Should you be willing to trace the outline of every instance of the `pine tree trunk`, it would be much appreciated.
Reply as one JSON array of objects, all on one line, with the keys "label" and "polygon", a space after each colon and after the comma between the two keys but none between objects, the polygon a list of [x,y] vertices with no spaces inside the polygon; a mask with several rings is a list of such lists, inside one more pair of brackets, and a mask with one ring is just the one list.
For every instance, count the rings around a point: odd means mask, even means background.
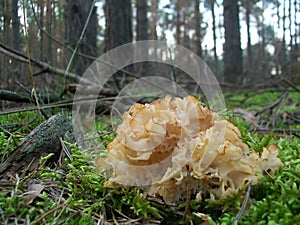
[{"label": "pine tree trunk", "polygon": [[115,0],[107,0],[105,6],[106,27],[105,40],[105,52],[116,47],[132,41],[132,31],[131,8],[131,0],[121,0],[123,1]]},{"label": "pine tree trunk", "polygon": [[239,14],[238,4],[238,0],[223,0],[224,14],[224,21],[225,35],[224,58],[224,77],[226,82],[236,84],[242,81],[241,77],[243,72],[242,63],[242,54],[240,38]]},{"label": "pine tree trunk", "polygon": [[[5,43],[9,46],[11,46],[11,39],[10,24],[10,7],[9,9],[10,2],[9,0],[5,0],[1,2],[1,6],[3,11],[2,22],[2,28],[1,30],[3,35],[0,38],[1,41]],[[6,88],[7,87],[11,86],[13,78],[11,76],[11,71],[12,71],[10,67],[9,58],[3,55],[2,56],[2,64],[0,69],[1,71],[1,75],[0,80],[1,86]]]},{"label": "pine tree trunk", "polygon": [[[39,0],[38,3],[38,7],[37,7],[39,10],[39,22],[42,29],[44,26],[44,0]],[[40,35],[39,48],[39,57],[41,61],[44,61],[45,60],[44,55],[44,35],[41,31]],[[38,48],[35,48],[36,51]]]},{"label": "pine tree trunk", "polygon": [[147,0],[138,0],[136,2],[137,12],[137,16],[136,35],[136,39],[137,41],[142,40],[148,40],[148,29],[147,8],[148,8],[147,4]]},{"label": "pine tree trunk", "polygon": [[265,7],[265,0],[262,0],[262,11],[261,28],[261,48],[260,52],[261,56],[261,66],[262,70],[260,71],[260,75],[265,75],[266,71],[266,54],[265,50],[266,46],[265,27],[264,21],[265,19],[264,15]]},{"label": "pine tree trunk", "polygon": [[181,22],[182,24],[181,19],[181,10],[180,6],[181,4],[181,0],[177,0],[176,3],[175,10],[176,8],[176,40],[177,44],[181,45]]},{"label": "pine tree trunk", "polygon": [[19,51],[20,49],[20,21],[18,15],[18,0],[12,0],[11,8],[12,18],[12,30],[13,46],[15,50]]},{"label": "pine tree trunk", "polygon": [[200,4],[199,0],[194,0],[194,5],[195,23],[195,35],[196,33],[195,44],[196,54],[201,57],[202,57],[202,49],[201,44],[202,40],[201,31],[201,21],[200,12],[199,10]]},{"label": "pine tree trunk", "polygon": [[[46,21],[45,25],[46,27],[46,31],[51,35],[52,35],[51,22],[51,0],[47,0],[46,3]],[[52,64],[53,60],[52,62],[52,42],[51,38],[47,37],[45,42],[47,54],[47,61]],[[41,60],[43,60],[42,58]]]},{"label": "pine tree trunk", "polygon": [[[64,8],[65,24],[65,40],[68,45],[73,49],[75,49],[88,18],[89,13],[92,7],[92,13],[85,32],[83,37],[79,45],[78,52],[91,56],[95,56],[96,49],[97,23],[97,19],[96,8],[93,4],[93,0],[65,0]],[[84,57],[76,57],[72,64],[77,74],[83,74],[83,73],[92,61]]]},{"label": "pine tree trunk", "polygon": [[219,70],[218,66],[218,62],[217,51],[216,52],[217,47],[216,40],[217,42],[216,28],[216,24],[215,7],[215,0],[211,0],[211,4],[212,20],[213,36],[213,41],[214,45],[213,50],[214,56],[214,60],[217,71]]},{"label": "pine tree trunk", "polygon": [[[247,36],[247,65],[246,63],[247,69],[247,73],[248,73],[252,73],[252,52],[251,39],[250,26],[250,22],[251,6],[250,7],[251,2],[250,1],[246,1],[246,18]],[[246,74],[248,75],[250,74]]]},{"label": "pine tree trunk", "polygon": [[[136,19],[136,40],[138,41],[147,40],[149,39],[148,30],[149,25],[148,24],[148,16],[147,18],[148,9],[147,0],[137,0],[136,3],[137,12]],[[146,62],[140,62],[142,63],[138,63],[133,66],[134,73],[139,76],[142,74],[148,73],[146,71],[146,70],[148,63]],[[147,57],[148,55],[148,50],[147,50],[146,50],[142,53],[146,55],[144,56]],[[145,45],[147,44],[146,42]],[[148,45],[147,48],[148,49]]]},{"label": "pine tree trunk", "polygon": [[156,28],[158,20],[158,0],[151,0],[151,7],[150,5],[151,16],[152,20],[151,18],[150,29],[150,36],[151,40],[157,40],[158,38]]},{"label": "pine tree trunk", "polygon": [[[105,34],[105,52],[122,45],[128,43],[132,42],[132,17],[131,0],[121,0],[123,1],[115,0],[107,0],[105,6],[106,29]],[[114,81],[117,89],[120,90],[123,84],[120,83],[123,79],[125,75],[123,72],[118,72],[113,75]],[[128,52],[123,55],[118,55],[118,57],[129,58],[131,53]],[[127,67],[126,70],[131,70],[131,68]]]},{"label": "pine tree trunk", "polygon": [[[12,35],[12,45],[15,50],[20,51],[21,47],[20,42],[21,42],[20,33],[20,20],[18,16],[18,0],[12,0],[11,3],[11,12],[12,26],[11,33],[12,31],[11,37]],[[20,67],[19,62],[15,61],[17,60],[12,60],[10,66],[11,64],[11,71],[12,71],[10,79],[13,80],[18,79],[21,81],[19,78],[20,76]]]},{"label": "pine tree trunk", "polygon": [[287,18],[286,11],[286,0],[284,0],[283,3],[283,13],[282,20],[283,28],[282,30],[283,34],[282,43],[282,47],[281,51],[280,58],[281,65],[282,75],[286,77],[287,75],[287,69],[286,64],[287,66],[286,51],[286,33],[287,29],[286,24],[286,16]]}]

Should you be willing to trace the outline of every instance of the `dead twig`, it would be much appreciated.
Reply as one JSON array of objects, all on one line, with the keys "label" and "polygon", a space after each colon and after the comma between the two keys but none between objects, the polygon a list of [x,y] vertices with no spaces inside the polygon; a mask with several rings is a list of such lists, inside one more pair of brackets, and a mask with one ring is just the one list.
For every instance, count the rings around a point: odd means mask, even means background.
[{"label": "dead twig", "polygon": [[[30,58],[30,62],[34,65],[42,69],[43,71],[51,73],[58,76],[65,77],[75,82],[81,82],[81,83],[94,86],[95,84],[87,80],[76,74],[60,69],[49,64],[33,58]],[[20,52],[10,48],[4,44],[0,42],[0,53],[1,53],[9,57],[24,63],[29,63],[27,56]]]},{"label": "dead twig", "polygon": [[69,204],[68,200],[67,202],[66,200],[65,202],[50,210],[43,215],[38,219],[31,223],[31,225],[33,225],[37,224],[43,220],[45,218],[56,211],[61,208],[63,208]]},{"label": "dead twig", "polygon": [[245,210],[249,200],[250,196],[251,187],[251,183],[250,183],[247,189],[247,191],[245,197],[245,198],[241,207],[235,219],[232,224],[232,225],[236,225],[238,223],[242,216]]},{"label": "dead twig", "polygon": [[261,128],[259,127],[255,129],[255,132],[263,133],[267,133],[274,132],[284,134],[288,134],[288,133],[293,135],[299,138],[300,138],[300,130],[287,129],[279,128],[271,128],[273,129],[265,128]]},{"label": "dead twig", "polygon": [[288,94],[289,93],[284,93],[279,99],[270,105],[264,108],[256,113],[255,116],[257,116],[266,112],[267,111],[271,111],[282,103],[286,98]]},{"label": "dead twig", "polygon": [[283,77],[282,81],[289,85],[291,87],[298,92],[300,92],[300,89],[295,85],[286,79],[284,78]]}]

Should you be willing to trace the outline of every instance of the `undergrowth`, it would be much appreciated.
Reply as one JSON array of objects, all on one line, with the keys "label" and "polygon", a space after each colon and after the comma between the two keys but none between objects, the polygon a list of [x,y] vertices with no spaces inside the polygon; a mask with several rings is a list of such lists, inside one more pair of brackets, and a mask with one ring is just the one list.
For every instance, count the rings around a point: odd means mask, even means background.
[{"label": "undergrowth", "polygon": [[[12,177],[13,183],[1,180],[0,193],[0,224],[99,224],[104,221],[108,224],[137,224],[192,224],[199,224],[203,222],[203,218],[207,218],[209,224],[232,224],[236,217],[244,200],[246,190],[242,190],[234,195],[220,199],[205,199],[200,202],[192,199],[190,203],[191,212],[184,221],[183,216],[186,204],[182,202],[175,206],[168,206],[145,195],[141,189],[133,188],[116,187],[112,188],[107,185],[108,175],[100,172],[94,161],[100,155],[105,157],[107,144],[114,138],[113,130],[104,122],[98,122],[96,138],[102,144],[94,151],[82,150],[74,144],[66,144],[72,153],[70,158],[65,157],[65,162],[59,167],[53,168],[46,165],[24,177]],[[274,175],[264,175],[259,184],[252,186],[247,207],[238,224],[297,224],[300,220],[300,138],[287,133],[279,133],[274,132],[258,133],[252,130],[251,124],[238,115],[229,113],[225,116],[240,128],[244,140],[254,151],[261,152],[264,147],[275,143],[280,149],[279,156],[284,164]],[[268,102],[277,101],[282,95],[278,93],[263,93],[251,98],[249,91],[230,98],[232,98],[228,108],[239,107],[245,108],[254,114],[258,111],[262,112],[260,119],[265,119],[276,112],[279,119],[282,113],[292,114],[297,112],[299,93],[290,93],[284,98],[291,104],[283,104],[281,108],[275,108],[271,114],[262,111]],[[0,117],[1,124],[24,124],[12,130],[8,127],[3,127],[0,131],[0,156],[5,159],[28,132],[39,123],[40,119],[33,121],[35,114],[31,113],[20,113]],[[284,122],[275,121],[275,126],[287,129],[299,130],[299,123],[292,124],[287,118]],[[52,156],[41,158],[41,164]]]}]

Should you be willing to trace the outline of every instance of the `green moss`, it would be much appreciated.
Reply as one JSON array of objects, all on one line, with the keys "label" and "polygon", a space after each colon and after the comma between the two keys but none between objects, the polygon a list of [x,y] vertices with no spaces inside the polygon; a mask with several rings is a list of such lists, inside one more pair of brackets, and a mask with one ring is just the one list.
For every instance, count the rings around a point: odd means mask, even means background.
[{"label": "green moss", "polygon": [[[85,137],[95,140],[96,150],[90,151],[81,149],[74,144],[69,145],[72,153],[72,160],[66,159],[66,163],[56,168],[44,167],[26,177],[20,178],[8,185],[0,185],[0,224],[28,224],[36,222],[36,224],[95,224],[101,217],[112,222],[114,218],[125,218],[122,214],[134,219],[141,217],[145,220],[150,219],[158,220],[165,224],[195,224],[201,224],[202,220],[193,213],[204,213],[208,218],[210,224],[232,224],[244,200],[246,190],[242,190],[234,195],[225,198],[212,200],[208,198],[200,202],[191,198],[190,207],[191,213],[184,222],[183,218],[186,202],[182,202],[175,206],[170,207],[153,201],[145,195],[141,189],[135,188],[110,188],[105,185],[110,174],[99,173],[94,162],[97,157],[107,155],[106,146],[115,136],[115,126],[111,126],[110,120],[104,120],[96,122],[96,132],[90,133]],[[249,130],[253,127],[241,117],[226,110],[222,115],[234,123],[241,131],[244,142],[257,152],[261,152],[263,147],[273,144],[278,145],[280,149],[279,156],[285,165],[273,175],[267,175],[262,178],[259,184],[252,186],[250,197],[247,207],[238,224],[296,224],[300,219],[299,213],[300,209],[300,139],[287,134],[278,135],[275,131],[267,134],[259,134]],[[0,130],[0,156],[4,158],[8,156],[21,139],[43,120],[35,119],[37,114],[29,112],[7,115],[0,117],[1,124],[10,124],[17,123],[25,125],[15,130]],[[228,108],[240,107],[249,110],[253,115],[278,99],[283,94],[279,92],[255,93],[246,91],[233,95],[229,92],[227,99]],[[299,107],[299,93],[292,92],[287,95],[285,104],[276,110],[277,115],[295,115]],[[31,182],[43,185],[43,191],[30,203],[26,202],[28,197],[28,186]],[[274,125],[279,128],[292,129],[300,129],[300,125],[296,123],[288,123],[280,118]],[[260,120],[270,119],[270,114],[263,114]],[[41,159],[41,163],[46,159],[49,155]]]},{"label": "green moss", "polygon": [[[296,138],[282,138],[278,140],[271,139],[270,142],[276,142],[281,149],[279,155],[285,165],[273,176],[265,176],[258,185],[252,187],[251,198],[249,205],[250,206],[238,224],[296,224],[300,219],[299,210],[300,212],[300,161],[299,157],[300,153],[299,143],[299,139],[295,137]],[[216,207],[216,203],[223,207],[223,215],[217,218],[212,213],[210,220],[217,224],[230,224],[235,220],[236,213],[231,213],[239,208],[240,199],[232,197],[217,200],[215,204],[209,204],[208,208],[212,210]]]}]

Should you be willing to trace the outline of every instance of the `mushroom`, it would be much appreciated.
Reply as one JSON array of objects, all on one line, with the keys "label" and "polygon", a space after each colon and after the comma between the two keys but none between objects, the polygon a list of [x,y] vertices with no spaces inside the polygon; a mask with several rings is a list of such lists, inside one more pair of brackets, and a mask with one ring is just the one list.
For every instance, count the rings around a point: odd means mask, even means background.
[{"label": "mushroom", "polygon": [[212,196],[217,197],[227,196],[238,191],[250,183],[256,184],[261,176],[256,175],[263,172],[274,173],[282,164],[281,160],[277,157],[279,149],[274,145],[264,149],[261,155],[251,150],[242,140],[241,134],[238,128],[228,121],[222,118],[216,113],[203,106],[192,96],[172,99],[170,95],[149,104],[135,104],[123,114],[122,121],[117,130],[117,136],[108,146],[108,155],[106,162],[113,168],[113,173],[109,181],[109,185],[138,186],[143,186],[150,195],[159,195],[169,204],[173,203],[184,198],[189,185],[192,193],[200,199],[202,193],[208,193]]}]

